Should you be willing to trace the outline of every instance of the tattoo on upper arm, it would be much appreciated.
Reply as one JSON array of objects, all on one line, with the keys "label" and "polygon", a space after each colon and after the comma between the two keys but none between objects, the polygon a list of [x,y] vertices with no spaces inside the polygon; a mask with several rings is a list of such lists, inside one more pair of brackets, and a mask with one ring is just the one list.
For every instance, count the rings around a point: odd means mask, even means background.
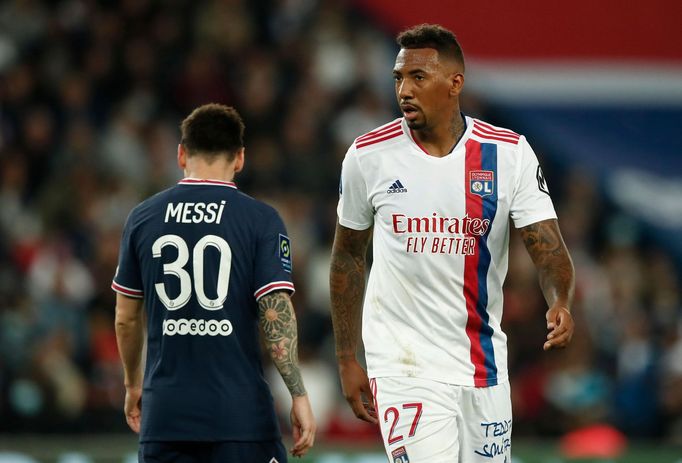
[{"label": "tattoo on upper arm", "polygon": [[259,308],[259,321],[265,344],[270,356],[281,375],[292,396],[300,396],[306,393],[298,363],[298,337],[295,313],[289,295],[283,292],[277,291],[261,297],[258,302]]},{"label": "tattoo on upper arm", "polygon": [[549,304],[558,298],[560,298],[570,304],[572,298],[574,281],[574,271],[571,259],[560,233],[557,219],[542,221],[523,227],[520,231],[526,248],[538,270],[541,287]]},{"label": "tattoo on upper arm", "polygon": [[525,246],[534,262],[541,263],[548,255],[555,256],[559,256],[567,252],[555,220],[548,220],[535,223],[527,226],[521,229],[521,233]]},{"label": "tattoo on upper arm", "polygon": [[330,284],[332,307],[332,316],[337,354],[344,356],[354,356],[359,336],[359,329],[361,314],[361,306],[363,298],[365,285],[365,259],[368,245],[371,234],[371,229],[360,231],[353,230],[337,225],[331,261],[330,278]]}]

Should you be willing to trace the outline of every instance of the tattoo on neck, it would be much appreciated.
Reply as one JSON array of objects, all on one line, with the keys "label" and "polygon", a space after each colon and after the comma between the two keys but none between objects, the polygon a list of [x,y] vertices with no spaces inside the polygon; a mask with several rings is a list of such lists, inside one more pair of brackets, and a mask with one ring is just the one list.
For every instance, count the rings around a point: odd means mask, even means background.
[{"label": "tattoo on neck", "polygon": [[451,121],[450,128],[452,134],[453,134],[454,138],[453,149],[462,137],[465,131],[465,123],[463,117],[459,111],[456,111]]}]

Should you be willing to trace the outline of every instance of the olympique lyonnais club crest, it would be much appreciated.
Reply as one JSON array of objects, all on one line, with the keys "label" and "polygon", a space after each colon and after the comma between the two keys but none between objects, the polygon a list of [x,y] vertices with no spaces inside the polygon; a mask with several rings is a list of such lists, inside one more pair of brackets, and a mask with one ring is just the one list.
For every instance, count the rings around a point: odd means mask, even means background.
[{"label": "olympique lyonnais club crest", "polygon": [[493,171],[481,170],[476,170],[474,171],[470,171],[469,177],[470,183],[470,192],[482,197],[494,194],[495,180]]},{"label": "olympique lyonnais club crest", "polygon": [[409,459],[406,450],[404,446],[394,449],[391,453],[392,459],[393,459],[393,463],[409,463]]}]

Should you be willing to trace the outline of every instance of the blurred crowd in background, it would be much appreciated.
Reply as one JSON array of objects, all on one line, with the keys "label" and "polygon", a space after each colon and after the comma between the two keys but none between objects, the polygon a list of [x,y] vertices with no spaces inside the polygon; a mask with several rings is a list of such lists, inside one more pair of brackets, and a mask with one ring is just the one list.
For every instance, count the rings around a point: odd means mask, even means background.
[{"label": "blurred crowd in background", "polygon": [[[275,206],[283,216],[292,241],[303,372],[324,439],[376,439],[376,430],[354,418],[341,395],[335,365],[327,279],[341,161],[352,139],[397,116],[391,73],[396,50],[392,34],[341,0],[214,0],[210,2],[131,0],[117,2],[12,0],[0,3],[0,432],[84,432],[127,431],[122,411],[124,390],[113,324],[115,297],[109,286],[116,266],[121,228],[130,209],[141,200],[181,179],[175,156],[180,122],[195,106],[215,101],[236,106],[246,122],[246,170],[236,179],[240,189]],[[544,354],[545,305],[532,264],[518,236],[513,231],[503,326],[508,334],[516,436],[556,436],[593,423],[609,423],[630,436],[682,442],[682,321],[679,265],[651,241],[634,220],[618,211],[602,197],[594,179],[578,166],[559,165],[529,136],[545,168],[561,227],[576,266],[576,333],[569,350]],[[463,103],[465,113],[514,129],[514,124],[480,95],[466,94]],[[280,378],[267,368],[286,427],[289,401]]]}]

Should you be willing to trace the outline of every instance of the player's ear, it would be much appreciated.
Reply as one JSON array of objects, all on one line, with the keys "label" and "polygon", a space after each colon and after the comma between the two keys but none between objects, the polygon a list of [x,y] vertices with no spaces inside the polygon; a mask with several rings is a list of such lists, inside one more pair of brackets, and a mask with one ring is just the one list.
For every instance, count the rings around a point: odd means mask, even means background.
[{"label": "player's ear", "polygon": [[245,161],[245,148],[243,147],[238,150],[238,151],[235,157],[234,172],[237,173],[241,171],[243,169]]},{"label": "player's ear", "polygon": [[449,78],[450,85],[450,89],[449,91],[450,95],[454,97],[458,96],[461,92],[464,84],[464,74],[459,70],[452,73]]},{"label": "player's ear", "polygon": [[182,143],[180,143],[179,145],[178,143],[177,156],[177,160],[179,168],[184,171],[186,167],[187,157],[185,149]]}]

